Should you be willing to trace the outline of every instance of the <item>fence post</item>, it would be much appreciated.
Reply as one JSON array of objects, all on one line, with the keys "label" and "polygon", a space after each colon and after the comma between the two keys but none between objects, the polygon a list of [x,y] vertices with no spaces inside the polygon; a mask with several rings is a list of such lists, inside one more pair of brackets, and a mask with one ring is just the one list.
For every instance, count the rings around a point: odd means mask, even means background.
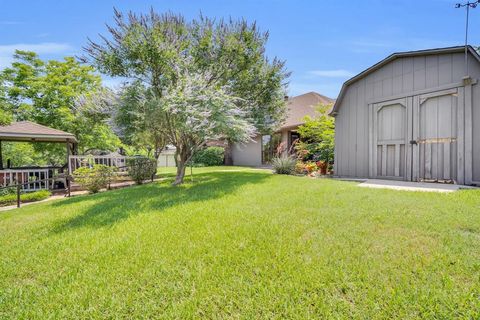
[{"label": "fence post", "polygon": [[20,184],[17,183],[17,208],[20,208],[21,203],[20,198],[20,191],[21,189]]},{"label": "fence post", "polygon": [[68,197],[72,196],[71,195],[71,188],[70,177],[68,174],[66,177],[67,191]]}]

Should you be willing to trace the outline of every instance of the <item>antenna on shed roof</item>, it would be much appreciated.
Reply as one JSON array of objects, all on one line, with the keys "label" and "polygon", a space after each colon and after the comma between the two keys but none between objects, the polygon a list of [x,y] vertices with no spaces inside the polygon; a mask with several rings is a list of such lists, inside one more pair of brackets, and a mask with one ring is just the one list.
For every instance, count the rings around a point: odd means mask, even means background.
[{"label": "antenna on shed roof", "polygon": [[467,1],[466,3],[457,3],[454,8],[460,8],[465,7],[466,9],[466,19],[465,38],[465,76],[468,76],[468,34],[469,16],[469,12],[470,8],[476,8],[477,6],[480,2],[480,0],[479,0],[471,2]]}]

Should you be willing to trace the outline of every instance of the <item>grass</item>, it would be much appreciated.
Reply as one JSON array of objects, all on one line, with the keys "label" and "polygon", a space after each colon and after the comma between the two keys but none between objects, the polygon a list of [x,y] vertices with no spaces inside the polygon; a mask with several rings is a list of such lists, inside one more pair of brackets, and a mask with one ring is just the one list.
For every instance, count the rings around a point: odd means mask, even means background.
[{"label": "grass", "polygon": [[[89,318],[323,318],[440,318],[480,318],[480,191],[462,191],[450,194],[405,192],[359,188],[352,182],[273,175],[266,171],[235,168],[194,168],[194,183],[172,188],[168,181],[34,205],[0,214],[0,319]],[[171,177],[171,170],[164,175]]]}]

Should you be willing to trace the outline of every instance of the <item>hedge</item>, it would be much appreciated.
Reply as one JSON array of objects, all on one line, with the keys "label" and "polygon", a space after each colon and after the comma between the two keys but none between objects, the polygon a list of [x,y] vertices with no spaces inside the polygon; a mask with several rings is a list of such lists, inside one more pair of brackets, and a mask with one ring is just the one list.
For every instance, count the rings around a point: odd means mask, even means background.
[{"label": "hedge", "polygon": [[224,164],[224,148],[220,147],[208,147],[204,149],[196,152],[192,158],[192,162],[194,166],[216,166]]},{"label": "hedge", "polygon": [[[38,201],[44,200],[48,198],[51,194],[51,192],[47,190],[40,190],[35,192],[23,193],[20,196],[20,198],[22,203]],[[0,206],[4,206],[16,204],[17,200],[17,194],[15,193],[11,193],[6,195],[0,196]]]},{"label": "hedge", "polygon": [[153,159],[145,157],[135,157],[127,160],[128,171],[128,175],[138,184],[142,184],[144,180],[150,179],[156,174],[157,168],[157,162]]}]

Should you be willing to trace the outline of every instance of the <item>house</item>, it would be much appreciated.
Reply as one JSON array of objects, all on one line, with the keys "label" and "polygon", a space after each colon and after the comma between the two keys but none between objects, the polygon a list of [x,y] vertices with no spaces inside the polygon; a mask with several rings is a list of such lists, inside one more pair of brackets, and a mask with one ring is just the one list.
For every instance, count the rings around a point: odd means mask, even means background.
[{"label": "house", "polygon": [[480,75],[480,55],[471,47],[458,46],[445,48],[395,53],[345,82],[331,112],[336,119],[335,152],[335,175],[343,177],[394,179],[410,181],[427,181],[447,182],[470,185],[480,183],[480,88],[478,82]]},{"label": "house", "polygon": [[315,107],[327,104],[332,104],[334,100],[314,92],[310,92],[295,97],[289,98],[287,104],[287,112],[286,119],[282,126],[273,134],[263,135],[259,135],[253,138],[253,141],[245,144],[235,144],[232,149],[233,164],[243,166],[260,166],[268,164],[276,152],[278,146],[282,143],[288,151],[292,144],[299,136],[296,129],[304,123],[304,116],[309,116],[314,117],[316,112]]}]

